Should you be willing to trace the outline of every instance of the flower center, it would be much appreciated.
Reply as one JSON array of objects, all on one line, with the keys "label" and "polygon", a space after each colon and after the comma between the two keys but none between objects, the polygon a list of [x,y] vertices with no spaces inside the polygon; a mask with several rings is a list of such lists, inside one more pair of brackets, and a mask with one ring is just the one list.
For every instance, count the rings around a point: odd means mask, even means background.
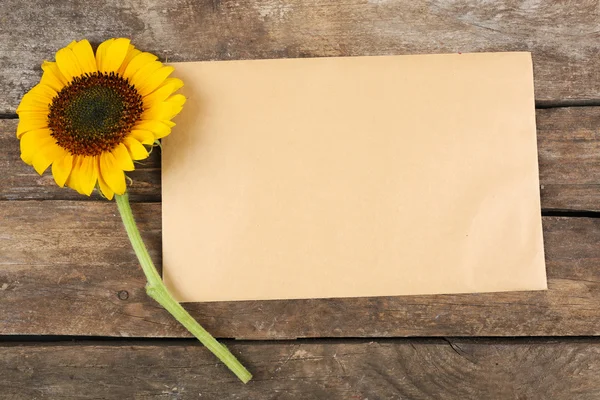
[{"label": "flower center", "polygon": [[51,131],[51,135],[56,141],[58,145],[64,148],[74,155],[94,156],[112,150],[122,141],[140,118],[143,111],[143,102],[142,97],[132,85],[125,79],[113,72],[107,73],[94,72],[73,79],[68,85],[64,87],[52,101],[48,118],[48,124]]}]

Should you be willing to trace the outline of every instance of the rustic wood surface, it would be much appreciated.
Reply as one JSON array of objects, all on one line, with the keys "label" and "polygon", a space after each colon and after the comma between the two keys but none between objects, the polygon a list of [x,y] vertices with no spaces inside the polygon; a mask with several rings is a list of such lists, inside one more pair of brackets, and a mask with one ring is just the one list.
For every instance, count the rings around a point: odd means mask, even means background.
[{"label": "rustic wood surface", "polygon": [[[600,218],[545,217],[543,221],[549,291],[450,295],[308,300],[189,303],[185,308],[218,337],[245,339],[290,339],[308,337],[462,336],[525,336],[600,335]],[[0,226],[0,269],[2,334],[19,334],[133,336],[137,337],[188,336],[186,332],[164,311],[145,295],[145,280],[129,244],[114,203],[103,202],[49,201],[3,202],[0,215],[3,222]],[[155,261],[160,265],[161,221],[159,203],[139,203],[134,205],[134,213]]]},{"label": "rustic wood surface", "polygon": [[29,0],[24,7],[22,0],[2,0],[0,54],[0,80],[3,90],[0,100],[0,112],[13,113],[20,96],[39,79],[41,59],[52,59],[55,51],[76,38],[87,38],[97,43],[109,37],[124,36],[133,38],[137,46],[172,61],[363,55],[440,53],[494,51],[532,51],[535,68],[536,99],[543,103],[570,100],[600,100],[600,71],[598,64],[600,6],[598,0],[562,1],[526,1],[504,0],[497,1],[403,0],[279,0],[107,0],[101,1]]},{"label": "rustic wood surface", "polygon": [[[600,107],[569,107],[537,110],[538,139],[542,209],[549,210],[600,211],[600,205],[600,122]],[[19,157],[19,144],[15,137],[17,120],[0,120],[0,148],[5,149],[0,155],[0,200],[25,200],[29,199],[78,200],[87,199],[74,191],[57,187],[49,171],[41,177],[30,167],[24,164]],[[158,148],[148,160],[144,160],[131,175],[134,182],[130,190],[132,201],[160,201],[160,156]],[[91,200],[100,200],[99,195],[92,195]]]},{"label": "rustic wood surface", "polygon": [[597,400],[600,396],[600,340],[560,340],[548,342],[491,340],[388,340],[371,342],[263,343],[227,343],[231,350],[249,365],[256,377],[246,386],[236,383],[205,349],[195,345],[122,343],[93,345],[64,344],[40,346],[29,345],[0,347],[0,374],[3,399],[130,399],[283,400],[290,399],[357,400],[428,399],[461,400],[502,399],[553,400]]},{"label": "rustic wood surface", "polygon": [[[107,0],[93,1],[57,0],[3,0],[0,5],[0,318],[0,398],[7,399],[315,399],[528,399],[596,400],[600,398],[600,103],[600,1],[476,0]],[[179,61],[496,51],[532,51],[534,63],[542,207],[549,291],[459,295],[189,304],[185,307],[217,337],[260,340],[226,343],[256,375],[247,387],[239,383],[160,308],[144,295],[145,281],[128,242],[114,203],[57,188],[49,174],[39,176],[19,160],[15,113],[20,97],[40,79],[40,62],[74,39],[88,38],[94,43],[116,36],[130,36],[138,47],[158,54],[163,60]],[[157,151],[132,174],[133,209],[155,261],[160,263],[160,158]],[[475,339],[484,336],[519,336],[523,338]]]}]

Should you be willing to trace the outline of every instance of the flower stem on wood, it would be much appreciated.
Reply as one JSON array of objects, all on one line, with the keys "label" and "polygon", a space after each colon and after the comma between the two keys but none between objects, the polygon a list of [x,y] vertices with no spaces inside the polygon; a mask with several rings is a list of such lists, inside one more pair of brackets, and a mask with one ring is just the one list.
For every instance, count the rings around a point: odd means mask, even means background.
[{"label": "flower stem on wood", "polygon": [[148,295],[160,304],[238,377],[243,383],[247,383],[252,377],[250,373],[225,346],[220,343],[195,320],[173,297],[168,291],[153,263],[139,232],[132,213],[127,193],[115,196],[119,211],[130,241],[137,256],[147,280],[146,291]]}]

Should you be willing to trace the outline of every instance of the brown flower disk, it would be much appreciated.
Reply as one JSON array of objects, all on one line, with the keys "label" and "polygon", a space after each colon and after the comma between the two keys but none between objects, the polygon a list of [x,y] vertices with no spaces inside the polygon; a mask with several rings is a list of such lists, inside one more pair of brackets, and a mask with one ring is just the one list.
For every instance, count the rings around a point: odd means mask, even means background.
[{"label": "brown flower disk", "polygon": [[143,104],[142,97],[132,85],[125,79],[113,72],[108,73],[94,72],[73,79],[71,83],[64,87],[52,101],[48,118],[48,124],[51,131],[51,135],[56,141],[58,145],[64,148],[74,155],[94,156],[113,149],[121,142],[140,118],[143,111]]}]

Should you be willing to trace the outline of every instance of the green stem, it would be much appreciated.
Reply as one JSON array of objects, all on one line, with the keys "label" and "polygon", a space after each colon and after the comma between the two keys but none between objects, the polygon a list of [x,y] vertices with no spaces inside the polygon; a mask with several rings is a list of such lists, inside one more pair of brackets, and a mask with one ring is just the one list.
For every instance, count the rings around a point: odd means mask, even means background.
[{"label": "green stem", "polygon": [[196,321],[172,296],[168,291],[153,263],[139,232],[132,213],[127,193],[120,195],[116,195],[116,202],[126,230],[131,243],[140,263],[148,282],[146,286],[146,290],[147,294],[161,305],[221,361],[245,384],[253,377],[247,370],[225,346],[221,344]]}]

